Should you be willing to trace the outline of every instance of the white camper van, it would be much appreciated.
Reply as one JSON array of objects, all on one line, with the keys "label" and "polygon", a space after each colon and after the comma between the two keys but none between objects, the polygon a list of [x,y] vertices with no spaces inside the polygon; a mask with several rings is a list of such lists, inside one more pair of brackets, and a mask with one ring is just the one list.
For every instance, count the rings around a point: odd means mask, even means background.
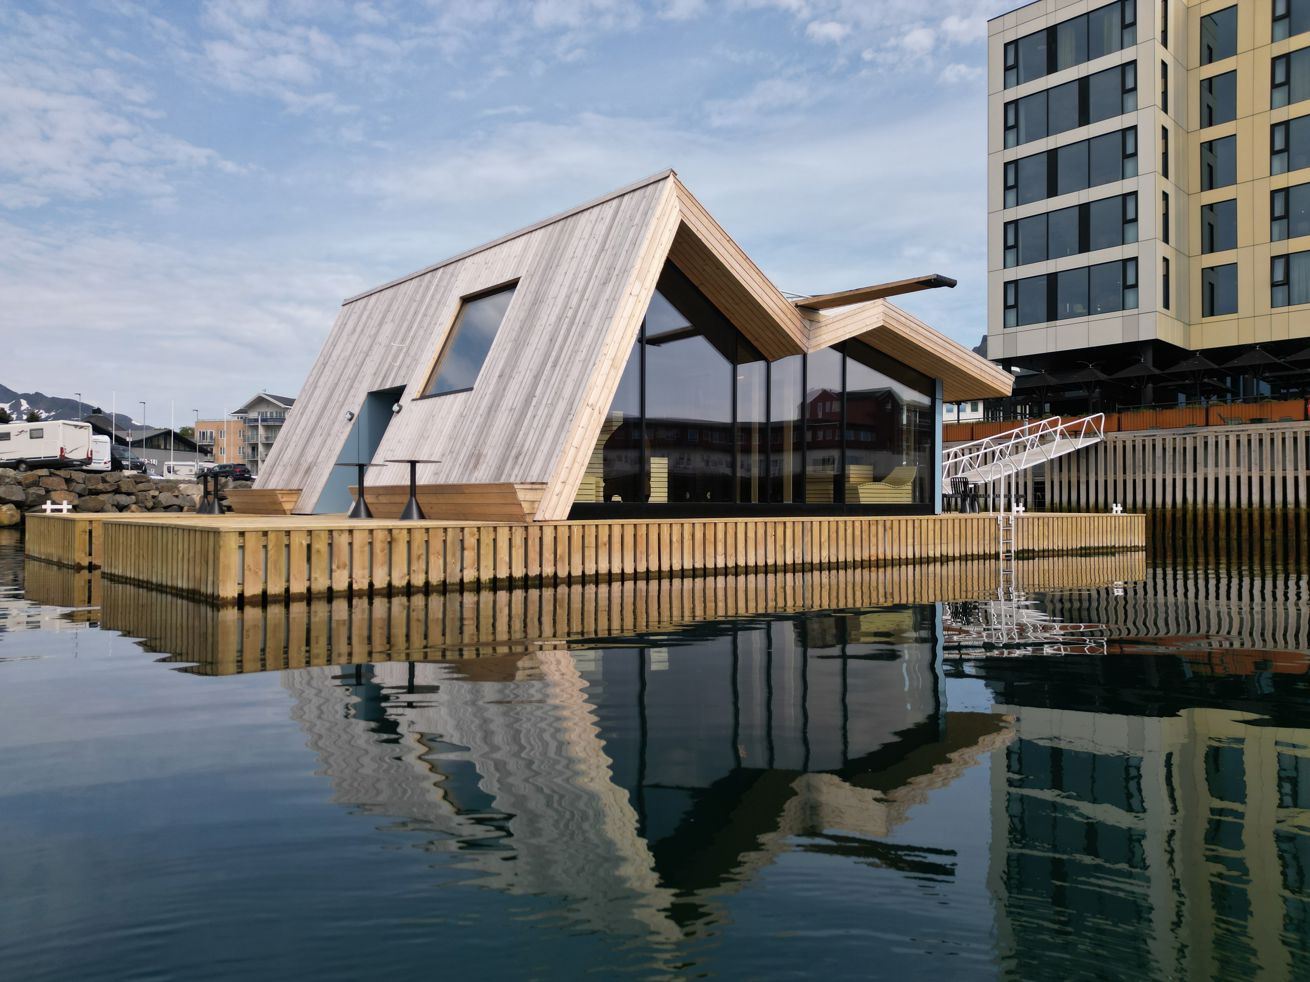
[{"label": "white camper van", "polygon": [[92,459],[92,427],[86,423],[63,421],[44,421],[33,423],[13,423],[0,425],[0,466],[25,470],[37,468],[85,467]]},{"label": "white camper van", "polygon": [[99,472],[112,470],[112,453],[110,437],[95,434],[91,438],[91,460],[84,465],[83,469],[87,471]]}]

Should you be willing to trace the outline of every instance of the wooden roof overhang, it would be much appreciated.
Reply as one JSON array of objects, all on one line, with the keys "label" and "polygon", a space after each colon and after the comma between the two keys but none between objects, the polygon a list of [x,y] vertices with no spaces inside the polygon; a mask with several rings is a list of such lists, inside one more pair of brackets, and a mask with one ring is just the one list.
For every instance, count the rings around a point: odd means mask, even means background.
[{"label": "wooden roof overhang", "polygon": [[[780,292],[675,176],[679,224],[668,257],[769,360],[822,349],[856,337],[921,373],[943,381],[943,399],[954,401],[1009,396],[1013,383],[1013,375],[952,340],[887,301],[886,297],[955,284],[954,279],[934,274],[837,293],[791,300]],[[835,308],[846,308],[830,315],[820,312]]]}]

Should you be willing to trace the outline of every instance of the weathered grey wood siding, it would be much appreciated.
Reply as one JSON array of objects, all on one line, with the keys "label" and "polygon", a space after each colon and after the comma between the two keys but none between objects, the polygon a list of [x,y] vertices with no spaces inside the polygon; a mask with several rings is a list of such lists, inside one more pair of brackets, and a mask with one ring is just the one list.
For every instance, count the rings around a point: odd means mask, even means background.
[{"label": "weathered grey wood siding", "polygon": [[[352,428],[345,409],[358,411],[369,391],[404,386],[403,409],[390,425],[373,460],[419,456],[443,461],[419,468],[421,483],[550,482],[563,452],[574,442],[572,430],[591,411],[597,422],[604,413],[658,276],[658,262],[649,272],[657,215],[667,225],[676,222],[676,209],[668,209],[672,182],[666,177],[345,304],[260,478],[261,487],[304,488],[296,510],[311,511]],[[473,390],[432,398],[418,398],[464,296],[517,279],[517,289]],[[370,484],[402,484],[408,480],[404,465],[388,465],[370,471]],[[597,374],[614,377],[607,387]]]}]

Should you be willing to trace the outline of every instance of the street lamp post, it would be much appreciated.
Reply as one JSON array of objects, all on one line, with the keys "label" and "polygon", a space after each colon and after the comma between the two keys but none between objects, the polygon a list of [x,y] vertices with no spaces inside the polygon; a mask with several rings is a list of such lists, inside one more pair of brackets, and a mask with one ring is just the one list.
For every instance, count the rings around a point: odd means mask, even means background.
[{"label": "street lamp post", "polygon": [[78,402],[78,410],[77,417],[78,421],[81,421],[83,413],[82,412],[82,392],[75,392]]},{"label": "street lamp post", "polygon": [[[141,423],[142,431],[144,432],[146,425],[146,402],[142,400],[138,402],[142,408]],[[129,453],[130,451],[132,442],[129,438]],[[143,437],[143,444],[144,442],[144,435]]]}]

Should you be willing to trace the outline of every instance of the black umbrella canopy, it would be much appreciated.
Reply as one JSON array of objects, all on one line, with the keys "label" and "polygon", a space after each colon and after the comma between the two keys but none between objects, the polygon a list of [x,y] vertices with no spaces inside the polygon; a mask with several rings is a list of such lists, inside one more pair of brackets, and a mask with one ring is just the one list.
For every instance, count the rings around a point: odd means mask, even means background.
[{"label": "black umbrella canopy", "polygon": [[1167,369],[1171,373],[1191,373],[1218,370],[1219,366],[1202,355],[1196,353],[1194,356]]},{"label": "black umbrella canopy", "polygon": [[1235,358],[1225,363],[1225,367],[1233,368],[1250,367],[1266,367],[1272,365],[1282,365],[1283,361],[1264,350],[1261,346],[1258,345]]},{"label": "black umbrella canopy", "polygon": [[1016,376],[1014,386],[1017,389],[1042,388],[1060,384],[1060,380],[1048,373],[1043,371]]},{"label": "black umbrella canopy", "polygon": [[1063,383],[1083,383],[1103,381],[1108,380],[1109,376],[1093,366],[1090,365],[1082,369],[1060,376]]},{"label": "black umbrella canopy", "polygon": [[1288,363],[1310,363],[1310,346],[1286,356],[1282,360]]},{"label": "black umbrella canopy", "polygon": [[1143,361],[1139,361],[1111,375],[1110,378],[1119,380],[1154,376],[1159,374],[1157,370],[1148,366]]}]

